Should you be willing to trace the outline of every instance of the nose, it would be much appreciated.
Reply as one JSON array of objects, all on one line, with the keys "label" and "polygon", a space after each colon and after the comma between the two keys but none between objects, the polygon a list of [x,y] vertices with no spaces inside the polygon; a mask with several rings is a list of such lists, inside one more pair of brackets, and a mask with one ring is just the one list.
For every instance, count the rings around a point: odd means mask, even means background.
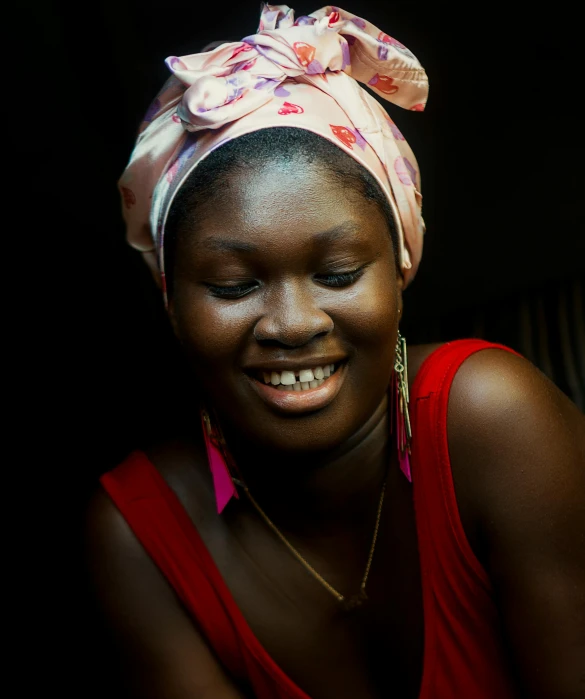
[{"label": "nose", "polygon": [[288,347],[300,347],[307,344],[316,337],[330,333],[334,327],[333,319],[317,303],[315,297],[305,283],[298,281],[283,284],[266,296],[266,301],[262,315],[258,320],[254,328],[254,337],[261,344],[276,344]]}]

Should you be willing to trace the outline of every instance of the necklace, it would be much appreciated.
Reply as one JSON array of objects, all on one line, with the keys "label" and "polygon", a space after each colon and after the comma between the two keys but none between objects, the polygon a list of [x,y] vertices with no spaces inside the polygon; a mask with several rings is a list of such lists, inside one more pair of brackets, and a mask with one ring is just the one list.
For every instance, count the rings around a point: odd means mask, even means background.
[{"label": "necklace", "polygon": [[232,477],[233,482],[242,489],[253,506],[264,521],[293,555],[305,568],[340,604],[347,612],[363,605],[368,598],[366,592],[366,586],[372,563],[378,534],[386,487],[386,477],[383,484],[378,504],[374,530],[366,567],[360,586],[359,592],[348,598],[339,592],[318,573],[292,545],[266,514],[256,501],[243,481]]}]

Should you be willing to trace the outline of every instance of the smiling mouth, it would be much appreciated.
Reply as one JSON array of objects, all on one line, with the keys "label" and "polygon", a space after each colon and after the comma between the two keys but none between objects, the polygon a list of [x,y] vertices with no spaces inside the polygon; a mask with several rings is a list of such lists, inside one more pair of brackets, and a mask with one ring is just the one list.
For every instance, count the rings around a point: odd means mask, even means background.
[{"label": "smiling mouth", "polygon": [[320,387],[330,379],[335,373],[339,367],[339,364],[327,364],[322,366],[318,366],[311,369],[287,370],[281,372],[271,371],[260,371],[256,372],[254,378],[260,382],[271,386],[279,391],[288,392],[301,392],[306,391]]},{"label": "smiling mouth", "polygon": [[289,415],[301,415],[314,412],[326,407],[335,399],[342,387],[348,368],[347,358],[333,364],[318,365],[312,368],[304,368],[285,370],[278,372],[268,368],[261,368],[245,374],[254,390],[265,403],[278,413]]}]

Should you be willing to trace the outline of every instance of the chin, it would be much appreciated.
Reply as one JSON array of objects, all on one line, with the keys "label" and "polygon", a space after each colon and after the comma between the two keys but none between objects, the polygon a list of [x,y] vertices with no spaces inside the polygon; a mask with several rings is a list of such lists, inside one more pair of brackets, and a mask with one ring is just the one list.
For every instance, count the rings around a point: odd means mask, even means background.
[{"label": "chin", "polygon": [[[228,392],[210,397],[216,408],[229,442],[243,440],[261,450],[299,456],[319,453],[332,452],[339,448],[363,427],[385,400],[388,385],[377,381],[369,389],[357,391],[346,376],[344,383],[330,402],[315,409],[299,410],[297,405],[283,407],[278,401],[286,392],[273,390],[281,396],[276,396],[274,403],[250,392],[250,388],[244,391]],[[232,400],[224,400],[231,394]],[[284,395],[285,401],[289,398]]]}]

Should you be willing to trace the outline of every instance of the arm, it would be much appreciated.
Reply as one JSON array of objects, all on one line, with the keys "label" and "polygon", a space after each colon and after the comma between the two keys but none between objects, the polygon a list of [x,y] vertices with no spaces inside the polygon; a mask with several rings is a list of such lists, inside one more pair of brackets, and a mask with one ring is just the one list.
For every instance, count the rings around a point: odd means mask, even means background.
[{"label": "arm", "polygon": [[461,515],[471,522],[482,544],[482,559],[492,580],[518,680],[526,695],[538,699],[574,699],[585,696],[585,418],[568,398],[527,361],[500,350],[484,350],[465,361],[455,378],[450,398],[448,415],[449,445],[458,500],[461,494]]},{"label": "arm", "polygon": [[100,490],[95,494],[88,511],[87,545],[90,572],[102,611],[115,636],[136,697],[144,699],[242,699],[242,695],[231,682],[160,572],[141,546],[125,521],[105,492]]}]

